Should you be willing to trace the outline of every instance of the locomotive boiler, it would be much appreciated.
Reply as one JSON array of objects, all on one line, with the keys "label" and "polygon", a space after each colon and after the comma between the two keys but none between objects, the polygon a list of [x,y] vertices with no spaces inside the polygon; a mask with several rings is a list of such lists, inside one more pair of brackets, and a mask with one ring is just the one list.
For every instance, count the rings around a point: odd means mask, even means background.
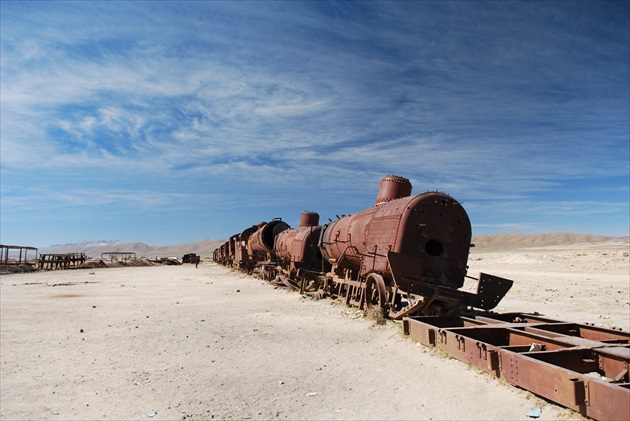
[{"label": "locomotive boiler", "polygon": [[395,319],[414,314],[437,315],[457,314],[465,305],[488,310],[494,308],[511,287],[513,281],[486,274],[479,274],[477,294],[460,291],[467,274],[467,261],[471,242],[471,226],[468,216],[461,204],[447,194],[432,191],[410,197],[412,187],[409,180],[396,176],[388,176],[382,179],[375,205],[357,214],[345,216],[323,227],[319,246],[325,259],[332,264],[332,271],[327,274],[323,292],[338,296],[347,303],[370,309]]},{"label": "locomotive boiler", "polygon": [[213,256],[214,261],[228,267],[240,270],[249,274],[255,274],[264,279],[270,280],[275,277],[277,261],[275,254],[274,245],[276,236],[291,227],[279,218],[275,218],[269,222],[261,222],[248,228],[241,232],[233,235],[222,245],[214,251]]},{"label": "locomotive boiler", "polygon": [[282,232],[290,228],[290,226],[280,218],[275,218],[268,223],[263,222],[259,223],[256,230],[248,236],[244,233],[241,241],[244,247],[246,243],[247,256],[248,260],[244,265],[248,272],[256,274],[259,278],[269,280],[275,279],[277,272],[277,260],[274,247],[276,237]]},{"label": "locomotive boiler", "polygon": [[280,233],[276,238],[274,247],[280,268],[277,277],[284,285],[294,289],[300,289],[300,292],[304,292],[308,282],[312,285],[316,284],[320,276],[330,270],[330,264],[324,259],[318,245],[322,227],[319,225],[319,214],[312,212],[302,212],[299,227],[294,229],[288,229]]}]

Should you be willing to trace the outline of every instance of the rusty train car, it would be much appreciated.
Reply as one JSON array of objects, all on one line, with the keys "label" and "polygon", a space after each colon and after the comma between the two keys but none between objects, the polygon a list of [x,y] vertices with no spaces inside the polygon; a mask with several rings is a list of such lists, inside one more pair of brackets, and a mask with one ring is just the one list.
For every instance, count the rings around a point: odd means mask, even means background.
[{"label": "rusty train car", "polygon": [[303,212],[299,228],[292,229],[280,219],[261,223],[233,236],[213,253],[217,262],[302,291],[311,291],[317,296],[331,296],[353,305],[396,319],[411,315],[455,315],[467,306],[487,310],[494,308],[512,286],[513,281],[486,274],[479,274],[477,293],[471,293],[460,290],[467,275],[467,261],[471,242],[471,227],[468,215],[460,203],[445,193],[429,192],[411,196],[412,185],[408,179],[397,176],[388,176],[382,179],[374,206],[355,214],[344,216],[325,225],[318,225],[320,216],[312,212]]},{"label": "rusty train car", "polygon": [[299,289],[302,293],[308,290],[317,290],[321,279],[330,270],[331,266],[323,257],[319,244],[323,227],[319,225],[319,214],[305,211],[301,214],[300,225],[294,229],[288,229],[277,235],[274,249],[279,266],[276,279],[289,288]]},{"label": "rusty train car", "polygon": [[592,418],[628,420],[630,414],[630,333],[548,319],[536,314],[499,314],[481,311],[461,311],[465,309],[492,310],[511,288],[513,281],[482,273],[477,276],[477,293],[462,291],[468,268],[467,262],[471,244],[471,224],[462,204],[447,194],[433,191],[411,196],[412,186],[408,179],[396,176],[382,178],[375,205],[355,214],[346,216],[319,226],[319,214],[303,212],[299,227],[293,229],[279,219],[255,225],[232,237],[214,252],[215,261],[259,276],[270,281],[320,297],[329,296],[381,316],[403,320],[403,332],[426,346],[434,347],[491,374]]}]

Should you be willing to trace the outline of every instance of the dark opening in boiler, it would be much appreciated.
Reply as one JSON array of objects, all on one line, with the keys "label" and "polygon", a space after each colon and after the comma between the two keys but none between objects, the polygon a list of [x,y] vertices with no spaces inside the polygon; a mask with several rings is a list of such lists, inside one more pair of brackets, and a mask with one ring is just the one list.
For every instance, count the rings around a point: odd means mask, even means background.
[{"label": "dark opening in boiler", "polygon": [[441,242],[432,239],[432,240],[427,241],[425,245],[425,251],[431,256],[436,257],[440,256],[443,252],[443,247],[441,243]]}]

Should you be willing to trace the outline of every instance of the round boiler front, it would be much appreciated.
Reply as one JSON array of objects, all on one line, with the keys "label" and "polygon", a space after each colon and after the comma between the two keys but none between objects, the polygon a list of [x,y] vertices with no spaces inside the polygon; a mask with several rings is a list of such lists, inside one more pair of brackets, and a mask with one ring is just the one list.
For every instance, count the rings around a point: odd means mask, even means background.
[{"label": "round boiler front", "polygon": [[267,253],[273,251],[275,238],[279,233],[286,230],[291,228],[287,223],[283,221],[278,219],[274,219],[261,228],[258,232],[258,236],[260,244],[261,244]]}]

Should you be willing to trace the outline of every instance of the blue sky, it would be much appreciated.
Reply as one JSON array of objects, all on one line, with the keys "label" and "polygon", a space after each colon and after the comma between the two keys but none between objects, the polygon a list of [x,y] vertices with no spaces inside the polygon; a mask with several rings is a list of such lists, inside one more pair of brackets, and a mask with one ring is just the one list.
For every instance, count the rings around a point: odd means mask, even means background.
[{"label": "blue sky", "polygon": [[262,220],[279,217],[296,226],[301,210],[318,211],[324,221],[372,206],[382,177],[392,173],[411,179],[414,193],[440,189],[463,202],[472,222],[474,235],[516,232],[533,233],[566,231],[617,236],[629,235],[630,169],[630,60],[630,3],[570,1],[412,2],[150,2],[19,2],[1,1],[1,11],[1,233],[1,243],[42,246],[99,239],[142,242],[163,245],[224,238]]}]

